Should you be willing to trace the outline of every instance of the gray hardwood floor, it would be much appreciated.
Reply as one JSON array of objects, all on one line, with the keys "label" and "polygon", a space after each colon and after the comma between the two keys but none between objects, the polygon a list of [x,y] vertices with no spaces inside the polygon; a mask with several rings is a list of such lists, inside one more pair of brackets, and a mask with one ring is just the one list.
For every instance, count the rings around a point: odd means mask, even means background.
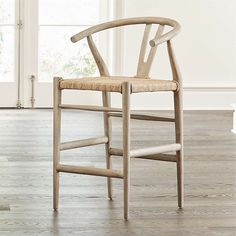
[{"label": "gray hardwood floor", "polygon": [[[200,236],[231,236],[236,235],[236,136],[230,132],[232,124],[232,112],[217,112],[191,111],[185,112],[184,119],[185,131],[185,207],[181,211],[177,209],[176,182],[176,167],[174,163],[169,163],[135,159],[131,161],[131,185],[130,222],[123,221],[122,180],[114,179],[114,201],[107,200],[106,179],[102,177],[97,177],[67,174],[61,174],[60,203],[59,213],[54,213],[52,209],[52,114],[51,110],[0,110],[0,236],[17,235],[64,235],[112,236],[129,235],[188,236],[196,235]],[[62,140],[70,140],[98,136],[103,133],[102,114],[82,112],[66,111],[63,114]],[[173,124],[146,121],[132,121],[132,148],[169,143],[174,141],[174,128]],[[66,163],[105,167],[104,147],[100,145],[95,147],[91,147],[62,152],[62,161]],[[119,118],[113,118],[113,147],[121,147],[121,124]],[[121,161],[120,157],[114,157],[114,167],[121,168]],[[171,115],[168,111],[161,114]]]}]

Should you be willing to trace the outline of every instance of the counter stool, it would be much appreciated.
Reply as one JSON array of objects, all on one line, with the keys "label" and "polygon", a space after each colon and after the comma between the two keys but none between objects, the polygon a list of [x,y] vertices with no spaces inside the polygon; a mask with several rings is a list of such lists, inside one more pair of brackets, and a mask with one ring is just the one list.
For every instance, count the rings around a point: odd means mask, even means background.
[{"label": "counter stool", "polygon": [[[108,191],[108,197],[112,200],[112,178],[118,178],[123,179],[124,209],[124,218],[128,220],[129,210],[130,167],[130,158],[139,158],[157,160],[171,162],[175,162],[177,166],[177,180],[178,204],[179,208],[183,208],[183,121],[182,98],[182,88],[181,77],[174,54],[171,39],[180,31],[180,25],[175,21],[171,19],[155,17],[140,17],[117,20],[101,24],[94,26],[75,35],[70,39],[75,43],[86,37],[90,49],[94,57],[100,73],[100,77],[93,77],[69,79],[54,78],[54,104],[53,127],[53,206],[56,211],[58,209],[59,187],[59,172],[101,176],[107,177]],[[107,68],[92,38],[93,34],[107,29],[135,24],[144,24],[145,28],[139,56],[137,74],[133,77],[126,77],[110,76]],[[104,136],[82,140],[61,143],[60,139],[61,119],[61,109],[73,109],[102,112],[104,116]],[[148,120],[164,122],[175,122],[176,142],[173,144],[165,145],[132,150],[130,148],[130,119]],[[174,102],[174,118],[168,118],[142,114],[136,114],[130,111],[130,98],[132,93],[151,92],[159,92],[162,91],[169,91],[173,92]],[[106,169],[99,168],[65,165],[60,163],[60,151],[94,145],[105,144],[106,158]],[[173,78],[170,80],[165,80],[153,79],[149,77],[149,73],[158,45],[166,42]],[[77,105],[63,104],[61,96],[62,90],[89,90],[102,92],[103,106]],[[111,117],[122,117],[123,127],[123,149],[119,149],[111,147]],[[122,93],[122,109],[111,107],[110,93]],[[119,171],[112,169],[111,158],[113,156],[123,156],[123,171]],[[155,37],[150,40],[149,36],[152,25],[158,25]],[[169,31],[164,33],[164,26],[168,26]],[[147,49],[149,50],[146,58],[145,56]]]}]

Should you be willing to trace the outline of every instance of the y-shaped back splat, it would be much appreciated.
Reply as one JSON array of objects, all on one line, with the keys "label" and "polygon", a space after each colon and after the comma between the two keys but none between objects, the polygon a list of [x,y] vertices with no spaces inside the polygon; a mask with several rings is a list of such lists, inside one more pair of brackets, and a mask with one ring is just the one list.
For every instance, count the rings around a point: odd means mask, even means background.
[{"label": "y-shaped back splat", "polygon": [[90,35],[86,37],[88,38],[87,39],[89,47],[94,58],[98,68],[101,76],[109,76],[109,72],[106,65],[104,61],[95,44],[91,35]]},{"label": "y-shaped back splat", "polygon": [[[144,61],[147,47],[149,40],[149,36],[152,24],[146,24],[146,26],[144,32],[143,38],[140,51],[138,66],[137,73],[136,77],[148,78],[149,76],[149,74],[153,60],[156,53],[157,47],[157,45],[151,48],[148,55],[146,62]],[[159,26],[154,39],[152,40],[156,41],[161,37],[164,30],[164,25],[159,25]]]}]

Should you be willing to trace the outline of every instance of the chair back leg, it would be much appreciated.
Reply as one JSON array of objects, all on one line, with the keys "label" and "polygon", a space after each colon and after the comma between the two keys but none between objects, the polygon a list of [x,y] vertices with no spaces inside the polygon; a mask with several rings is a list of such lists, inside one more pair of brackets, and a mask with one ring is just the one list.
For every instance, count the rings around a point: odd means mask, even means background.
[{"label": "chair back leg", "polygon": [[124,219],[128,220],[129,214],[129,195],[130,175],[130,95],[131,91],[129,82],[126,82],[122,84],[122,99],[123,129],[123,166],[124,196]]}]

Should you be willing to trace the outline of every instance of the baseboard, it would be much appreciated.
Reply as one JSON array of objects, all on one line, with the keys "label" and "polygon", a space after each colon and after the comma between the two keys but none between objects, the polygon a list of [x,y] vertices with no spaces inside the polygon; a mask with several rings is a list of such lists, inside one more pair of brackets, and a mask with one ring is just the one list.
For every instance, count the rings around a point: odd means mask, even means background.
[{"label": "baseboard", "polygon": [[233,129],[231,131],[236,134],[236,102],[235,104],[231,104],[231,106],[232,106],[234,110],[233,119]]},{"label": "baseboard", "polygon": [[208,83],[184,83],[183,87],[184,91],[202,92],[236,92],[236,83],[226,83],[228,84],[222,83],[214,83],[216,84]]}]

